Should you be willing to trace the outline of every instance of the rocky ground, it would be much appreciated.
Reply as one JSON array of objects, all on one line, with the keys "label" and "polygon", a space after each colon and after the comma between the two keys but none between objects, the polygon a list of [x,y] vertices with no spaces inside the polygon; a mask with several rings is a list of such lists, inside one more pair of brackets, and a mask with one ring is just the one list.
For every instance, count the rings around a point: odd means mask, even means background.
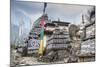
[{"label": "rocky ground", "polygon": [[39,64],[48,64],[43,62],[38,62],[37,59],[39,58],[34,57],[30,56],[32,57],[22,57],[20,53],[17,53],[17,51],[13,49],[12,48],[11,55],[11,67],[18,65],[32,65],[36,64],[34,65]]},{"label": "rocky ground", "polygon": [[[16,67],[18,65],[29,65],[27,66],[32,65],[45,64],[50,64],[63,63],[67,63],[69,58],[69,57],[64,59],[64,61],[60,61],[50,62],[46,62],[38,61],[38,58],[36,57],[31,56],[23,57],[22,57],[20,53],[16,52],[18,51],[14,49],[11,49],[11,67]],[[70,53],[71,57],[74,57],[74,56],[75,55],[71,54]],[[75,41],[74,43],[71,43],[75,45]],[[73,48],[76,48],[73,46],[72,44]],[[72,52],[73,54],[73,49]],[[75,51],[74,53],[76,53]],[[78,44],[78,46],[79,46],[79,45]],[[71,49],[70,48],[70,50],[71,50]],[[75,59],[76,58],[74,58],[74,59]]]}]

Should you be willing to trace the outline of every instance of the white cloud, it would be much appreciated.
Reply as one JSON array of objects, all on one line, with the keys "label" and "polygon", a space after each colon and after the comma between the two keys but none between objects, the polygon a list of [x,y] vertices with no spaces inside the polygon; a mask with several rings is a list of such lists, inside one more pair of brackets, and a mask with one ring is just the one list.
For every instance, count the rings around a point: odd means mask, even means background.
[{"label": "white cloud", "polygon": [[[57,20],[59,17],[62,21],[79,23],[81,20],[80,18],[82,17],[80,15],[84,14],[88,11],[87,10],[91,8],[93,6],[81,5],[67,4],[62,4],[48,3],[46,8],[46,12],[51,20]],[[20,7],[17,8],[19,8],[18,11],[19,11],[28,17],[34,22],[39,16],[41,16],[43,8],[43,3],[28,2],[18,2],[23,5],[20,6],[24,6],[24,8]],[[25,8],[25,6],[28,7],[30,8]]]},{"label": "white cloud", "polygon": [[29,19],[33,22],[37,19],[38,19],[39,16],[40,18],[41,14],[41,13],[32,14],[28,13],[25,11],[21,9],[17,9],[17,11],[21,12],[23,14],[27,17],[29,17]]}]

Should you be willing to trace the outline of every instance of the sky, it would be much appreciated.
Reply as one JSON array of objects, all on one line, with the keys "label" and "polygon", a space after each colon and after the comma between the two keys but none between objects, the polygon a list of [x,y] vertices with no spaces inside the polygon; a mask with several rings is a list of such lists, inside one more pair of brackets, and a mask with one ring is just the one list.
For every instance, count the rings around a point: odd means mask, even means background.
[{"label": "sky", "polygon": [[[27,28],[29,28],[30,24],[30,22],[34,23],[34,21],[40,17],[43,13],[43,11],[44,3],[42,2],[26,1],[18,0],[17,1],[15,0],[11,0],[11,23],[17,25],[19,25],[19,22],[20,24],[22,17],[24,22],[24,27]],[[72,23],[77,24],[81,23],[82,20],[81,19],[82,14],[86,14],[88,10],[89,10],[94,6],[84,5],[79,5],[67,4],[63,4],[47,3],[46,12],[48,15],[49,19],[53,20],[51,21],[58,20],[58,17],[61,21],[68,22]]]}]

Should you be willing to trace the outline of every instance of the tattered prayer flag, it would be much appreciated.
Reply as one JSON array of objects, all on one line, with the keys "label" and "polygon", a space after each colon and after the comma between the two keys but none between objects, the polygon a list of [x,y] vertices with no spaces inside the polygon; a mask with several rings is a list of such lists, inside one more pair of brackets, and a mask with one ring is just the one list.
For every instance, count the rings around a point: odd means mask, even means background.
[{"label": "tattered prayer flag", "polygon": [[42,28],[40,32],[40,38],[42,41],[44,34],[44,28]]},{"label": "tattered prayer flag", "polygon": [[42,56],[44,47],[43,41],[44,33],[44,25],[45,23],[44,18],[43,16],[40,22],[40,25],[42,29],[41,28],[40,35],[40,43],[39,54],[41,54]]},{"label": "tattered prayer flag", "polygon": [[40,27],[44,27],[45,21],[44,22],[44,18],[43,16],[40,22]]}]

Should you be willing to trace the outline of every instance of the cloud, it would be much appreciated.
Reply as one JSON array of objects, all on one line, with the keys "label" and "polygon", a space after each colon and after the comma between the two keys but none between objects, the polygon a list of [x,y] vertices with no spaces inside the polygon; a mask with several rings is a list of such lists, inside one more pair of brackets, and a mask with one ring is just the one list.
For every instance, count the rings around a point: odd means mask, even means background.
[{"label": "cloud", "polygon": [[[58,4],[52,3],[48,3],[46,8],[46,12],[51,20],[57,20],[59,17],[62,21],[66,21],[67,23],[67,21],[72,22],[76,21],[74,22],[78,22],[81,20],[78,21],[79,18],[80,20],[80,15],[86,13],[88,9],[89,9],[93,6],[79,5],[65,4]],[[22,0],[22,2],[18,1],[17,3],[16,1],[16,8],[19,8],[15,10],[17,10],[25,15],[31,19],[33,20],[31,21],[35,21],[38,17],[42,15],[43,7],[43,3],[39,2],[35,2],[27,1],[23,2]]]},{"label": "cloud", "polygon": [[33,14],[35,13],[31,14],[21,9],[17,9],[17,11],[21,13],[27,17],[33,22],[37,19],[39,19],[37,18],[41,16],[41,13],[39,13]]},{"label": "cloud", "polygon": [[28,16],[30,19],[30,15],[28,13],[21,9],[17,9],[18,12],[20,12],[26,16]]},{"label": "cloud", "polygon": [[91,6],[77,5],[61,4],[48,3],[46,10],[46,11],[49,15],[53,17],[57,17],[58,18],[59,17],[65,20],[67,20],[64,18],[69,18],[70,20],[70,17],[73,21],[73,17],[74,19],[77,15],[78,16],[83,13],[83,14],[87,12],[87,10],[91,8]]}]

